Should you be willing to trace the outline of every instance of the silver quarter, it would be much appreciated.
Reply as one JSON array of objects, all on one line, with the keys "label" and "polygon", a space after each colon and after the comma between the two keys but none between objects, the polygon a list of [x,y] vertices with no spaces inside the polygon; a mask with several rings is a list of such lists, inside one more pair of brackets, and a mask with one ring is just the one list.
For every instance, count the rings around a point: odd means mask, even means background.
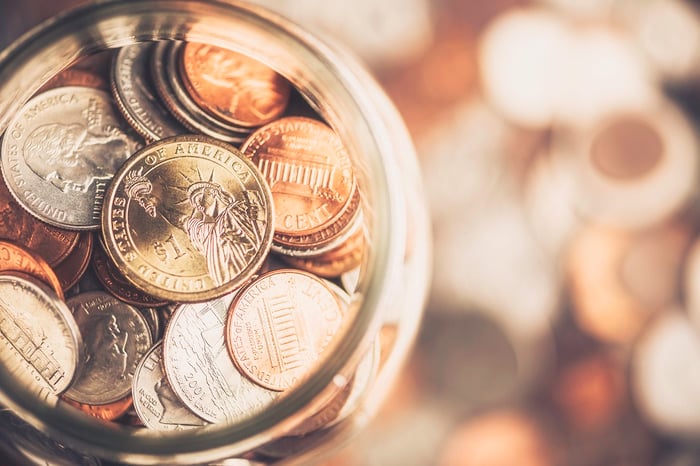
[{"label": "silver quarter", "polygon": [[141,144],[130,133],[114,109],[111,96],[106,92],[86,87],[61,87],[43,93],[30,100],[12,119],[3,137],[1,168],[9,189],[18,202],[31,213],[45,222],[62,228],[78,230],[97,229],[100,225],[102,202],[109,182],[119,167]]},{"label": "silver quarter", "polygon": [[156,430],[182,430],[204,425],[208,423],[197,416],[185,406],[172,389],[162,368],[162,342],[158,341],[145,356],[137,367],[134,375],[133,386],[133,400],[134,408],[139,418],[146,427]]},{"label": "silver quarter", "polygon": [[83,338],[85,349],[85,356],[79,377],[66,393],[67,397],[80,403],[100,405],[118,401],[131,393],[133,375],[137,365],[152,345],[151,331],[144,317],[133,307],[103,292],[90,292],[78,295],[68,300],[67,304],[72,311]]},{"label": "silver quarter", "polygon": [[112,68],[112,89],[118,108],[134,129],[147,139],[151,141],[159,140],[167,137],[187,133],[186,129],[170,113],[163,105],[156,92],[150,73],[150,61],[155,44],[151,43],[144,43],[122,47],[115,56]]},{"label": "silver quarter", "polygon": [[179,306],[172,315],[166,329],[163,346],[164,368],[169,381],[176,394],[194,413],[212,423],[234,422],[250,416],[272,403],[280,394],[269,390],[252,383],[238,371],[228,353],[224,337],[224,330],[228,309],[236,293],[235,292],[207,303],[184,304]]},{"label": "silver quarter", "polygon": [[65,391],[71,384],[75,376],[80,358],[81,339],[77,324],[66,305],[46,286],[24,277],[4,274],[0,276],[0,364],[4,365],[8,372],[25,384],[28,390],[43,395],[58,395]]},{"label": "silver quarter", "polygon": [[152,59],[152,75],[154,84],[159,94],[169,111],[189,130],[209,136],[225,142],[234,143],[240,143],[247,137],[249,133],[240,133],[227,130],[213,123],[209,117],[192,102],[182,101],[177,97],[187,97],[183,92],[176,93],[172,84],[177,75],[171,77],[169,73],[178,73],[173,61],[181,44],[174,42],[160,42],[155,47]]}]

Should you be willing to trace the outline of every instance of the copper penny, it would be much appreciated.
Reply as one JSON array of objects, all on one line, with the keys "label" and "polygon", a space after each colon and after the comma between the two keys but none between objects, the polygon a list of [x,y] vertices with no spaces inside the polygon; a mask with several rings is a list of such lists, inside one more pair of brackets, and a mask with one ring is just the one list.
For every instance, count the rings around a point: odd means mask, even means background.
[{"label": "copper penny", "polygon": [[38,91],[39,93],[53,89],[66,86],[75,86],[88,87],[108,91],[110,90],[107,80],[95,73],[88,70],[73,67],[64,70],[52,78]]},{"label": "copper penny", "polygon": [[93,247],[93,234],[89,232],[85,232],[80,234],[80,239],[77,246],[73,250],[63,261],[54,267],[54,271],[64,291],[66,292],[78,283],[88,267],[92,253]]},{"label": "copper penny", "polygon": [[162,300],[154,297],[141,291],[126,280],[113,263],[104,250],[101,243],[94,250],[92,261],[92,266],[99,281],[110,294],[127,303],[135,306],[150,307],[159,307],[168,304],[168,301]]},{"label": "copper penny", "polygon": [[261,386],[282,392],[297,383],[315,364],[343,322],[343,309],[332,291],[318,278],[308,273],[290,269],[281,269],[263,275],[240,291],[230,308],[225,331],[227,346],[232,358],[242,373]]},{"label": "copper penny", "polygon": [[292,235],[275,233],[272,249],[281,254],[293,257],[306,257],[317,256],[333,250],[349,239],[361,226],[363,217],[360,207],[361,199],[360,192],[356,190],[348,206],[338,219],[323,229],[312,233],[300,235]]},{"label": "copper penny", "polygon": [[64,298],[63,290],[59,281],[54,272],[47,262],[38,255],[16,244],[5,241],[0,241],[0,272],[12,271],[26,274],[50,286],[62,301]]},{"label": "copper penny", "polygon": [[70,405],[95,418],[107,421],[111,421],[121,417],[129,411],[133,404],[132,396],[130,395],[122,399],[112,403],[101,405],[96,405],[77,402],[64,397],[63,401]]},{"label": "copper penny", "polygon": [[257,165],[270,186],[275,206],[275,234],[294,235],[307,235],[323,230],[336,222],[345,212],[357,188],[351,162],[340,140],[331,128],[318,121],[301,117],[286,117],[271,123],[256,131],[244,142],[241,151]]},{"label": "copper penny", "polygon": [[227,122],[244,127],[254,127],[263,125],[279,117],[285,110],[290,95],[290,84],[283,77],[267,66],[247,56],[207,44],[188,43],[184,46],[181,65],[182,80],[195,102],[209,113]]},{"label": "copper penny", "polygon": [[321,255],[309,257],[295,257],[283,256],[286,262],[294,267],[305,270],[320,276],[329,278],[338,276],[359,266],[361,263],[365,250],[365,238],[363,229],[359,228],[348,240],[336,248]]},{"label": "copper penny", "polygon": [[38,220],[21,207],[10,193],[4,180],[0,180],[0,239],[6,239],[21,245],[41,256],[51,266],[56,265],[67,257],[78,242],[79,233],[58,228],[47,224]]}]

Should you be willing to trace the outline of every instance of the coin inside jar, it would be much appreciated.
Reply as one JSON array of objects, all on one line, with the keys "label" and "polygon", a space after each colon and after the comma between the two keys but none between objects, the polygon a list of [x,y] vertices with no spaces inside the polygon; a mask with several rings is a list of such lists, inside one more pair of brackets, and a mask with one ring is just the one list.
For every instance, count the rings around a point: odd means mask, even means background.
[{"label": "coin inside jar", "polygon": [[345,211],[357,188],[350,160],[337,135],[326,125],[315,120],[299,117],[287,117],[275,121],[259,129],[246,140],[241,149],[260,169],[270,186],[275,204],[275,234],[299,235],[310,234],[323,229],[337,220]]},{"label": "coin inside jar", "polygon": [[191,42],[185,45],[182,53],[181,68],[184,83],[197,104],[213,115],[229,123],[245,127],[261,126],[280,116],[286,107],[290,93],[289,83],[272,69],[247,56],[211,45]]},{"label": "coin inside jar", "polygon": [[102,231],[106,250],[128,280],[144,291],[162,299],[184,302],[197,302],[224,295],[246,282],[259,268],[269,251],[273,230],[273,210],[270,191],[256,167],[231,146],[203,136],[179,136],[154,143],[136,154],[121,167],[106,195]]},{"label": "coin inside jar", "polygon": [[231,306],[226,326],[226,340],[231,357],[242,372],[257,384],[273,390],[283,391],[293,386],[311,369],[342,324],[343,316],[342,308],[333,292],[318,278],[308,273],[292,269],[281,269],[264,274],[241,291]]},{"label": "coin inside jar", "polygon": [[41,256],[50,266],[55,266],[68,257],[71,252],[76,246],[79,236],[77,232],[69,231],[52,226],[40,221],[20,206],[9,192],[4,180],[0,180],[0,238],[9,240],[22,245]]},{"label": "coin inside jar", "polygon": [[145,318],[134,308],[103,292],[88,292],[72,297],[66,302],[72,311],[86,345],[85,358],[82,362],[80,375],[65,395],[72,400],[81,403],[99,405],[114,403],[130,394],[135,367],[151,346],[151,333]]},{"label": "coin inside jar", "polygon": [[178,306],[171,317],[166,329],[163,346],[163,361],[164,369],[173,390],[187,407],[198,416],[212,423],[231,422],[241,420],[268,406],[278,397],[278,393],[259,386],[249,380],[240,373],[231,359],[226,349],[225,323],[228,310],[236,292],[204,303],[189,303]]},{"label": "coin inside jar", "polygon": [[142,359],[134,374],[133,393],[134,407],[139,418],[147,428],[159,430],[179,430],[206,425],[205,421],[197,416],[184,405],[180,399],[173,391],[163,370],[163,361],[162,342],[157,342]]},{"label": "coin inside jar", "polygon": [[45,394],[57,395],[65,391],[72,383],[78,368],[82,343],[77,324],[66,305],[46,286],[36,281],[16,275],[0,274],[0,356],[0,363],[26,386],[27,390]]},{"label": "coin inside jar", "polygon": [[118,118],[112,104],[112,97],[103,91],[86,87],[70,86],[53,89],[38,95],[28,102],[13,118],[3,140],[1,165],[9,190],[21,205],[42,221],[61,228],[80,230],[98,229],[103,197],[109,181],[122,163],[142,144],[131,136],[126,124]]}]

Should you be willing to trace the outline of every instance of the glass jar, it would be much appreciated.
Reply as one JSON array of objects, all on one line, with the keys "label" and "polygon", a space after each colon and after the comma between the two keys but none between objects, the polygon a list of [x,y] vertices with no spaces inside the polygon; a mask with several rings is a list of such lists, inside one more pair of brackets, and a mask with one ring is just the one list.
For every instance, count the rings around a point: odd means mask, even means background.
[{"label": "glass jar", "polygon": [[[51,398],[41,397],[22,386],[7,367],[0,367],[0,403],[32,427],[18,428],[18,422],[0,422],[0,446],[6,451],[16,438],[11,456],[30,459],[89,463],[92,457],[116,462],[146,464],[181,464],[215,462],[227,458],[241,458],[240,463],[277,460],[305,462],[318,458],[366,424],[386,394],[411,349],[420,321],[430,273],[429,223],[413,148],[399,115],[369,74],[346,53],[327,45],[290,22],[263,9],[236,2],[209,0],[121,0],[90,4],[51,19],[23,36],[0,55],[0,132],[4,132],[13,116],[50,78],[79,59],[101,51],[146,41],[179,40],[206,43],[249,55],[285,76],[340,137],[353,161],[362,196],[363,223],[370,240],[351,304],[356,311],[340,336],[336,337],[308,377],[269,407],[234,425],[213,425],[193,431],[159,432],[98,421]],[[349,381],[365,356],[381,337],[380,368],[340,421],[302,438],[289,436],[307,417],[329,403]],[[71,452],[70,459],[59,458],[58,451]]]}]

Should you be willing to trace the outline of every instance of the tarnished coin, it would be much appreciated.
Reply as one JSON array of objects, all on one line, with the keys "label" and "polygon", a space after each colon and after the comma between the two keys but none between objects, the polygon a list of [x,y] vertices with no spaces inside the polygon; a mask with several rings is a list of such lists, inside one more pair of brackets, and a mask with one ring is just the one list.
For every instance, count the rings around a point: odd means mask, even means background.
[{"label": "tarnished coin", "polygon": [[66,292],[77,284],[89,266],[93,248],[93,235],[90,231],[82,233],[78,244],[64,260],[54,267],[54,271],[61,285],[62,289]]},{"label": "tarnished coin", "polygon": [[105,91],[109,91],[109,86],[106,80],[99,75],[91,71],[75,67],[71,67],[62,71],[49,80],[36,94],[45,92],[49,90],[61,87],[73,86],[88,87],[98,89]]},{"label": "tarnished coin", "polygon": [[79,230],[99,228],[103,197],[109,182],[119,167],[140,145],[127,131],[115,112],[110,95],[103,91],[85,87],[62,87],[45,92],[33,98],[13,117],[3,138],[1,168],[9,190],[22,206],[41,220],[58,227]]},{"label": "tarnished coin", "polygon": [[179,397],[194,413],[212,423],[237,421],[248,417],[272,403],[280,395],[255,384],[242,375],[235,366],[226,349],[224,329],[227,313],[234,296],[235,293],[204,303],[184,304],[176,308],[167,326],[163,342],[164,369],[172,388]]},{"label": "tarnished coin", "polygon": [[288,263],[294,267],[302,269],[323,277],[337,277],[348,271],[353,269],[359,266],[365,252],[365,237],[363,229],[358,228],[356,232],[346,241],[339,246],[327,252],[320,255],[308,257],[299,257],[283,256]]},{"label": "tarnished coin", "polygon": [[66,305],[45,285],[22,277],[2,274],[0,278],[0,354],[0,361],[12,375],[27,385],[27,390],[42,394],[58,395],[65,391],[73,381],[80,360],[81,337],[75,321]]},{"label": "tarnished coin", "polygon": [[279,117],[284,111],[288,102],[290,93],[290,84],[283,77],[267,66],[247,56],[207,44],[189,42],[184,45],[181,64],[183,80],[188,90],[197,104],[213,115],[228,122],[245,127],[261,126]]},{"label": "tarnished coin", "polygon": [[66,403],[77,408],[83,412],[95,418],[107,421],[112,421],[126,414],[132,407],[132,396],[128,396],[113,403],[97,405],[93,405],[85,403],[81,403],[65,398],[62,400]]},{"label": "tarnished coin", "polygon": [[63,299],[63,289],[54,271],[42,258],[26,249],[15,244],[4,241],[0,241],[0,273],[9,272],[20,272],[32,277],[51,287],[59,298]]},{"label": "tarnished coin", "polygon": [[10,193],[4,181],[0,181],[0,238],[9,240],[23,246],[39,255],[51,266],[55,266],[67,257],[77,244],[79,233],[54,227],[38,220],[17,203]]},{"label": "tarnished coin", "polygon": [[275,121],[259,129],[247,139],[241,149],[260,169],[271,188],[275,205],[275,233],[289,235],[307,235],[323,230],[338,220],[346,210],[357,189],[351,162],[340,140],[331,128],[318,121],[301,117],[287,117]]},{"label": "tarnished coin", "polygon": [[347,207],[337,220],[321,230],[307,234],[298,234],[292,235],[275,232],[273,246],[274,251],[289,257],[312,257],[327,253],[338,247],[348,240],[362,226],[363,216],[360,208],[361,198],[360,192],[356,190]]},{"label": "tarnished coin", "polygon": [[127,279],[144,291],[159,298],[178,302],[198,302],[224,295],[248,281],[260,267],[269,250],[273,232],[273,209],[270,192],[258,170],[233,147],[203,136],[179,136],[154,143],[133,156],[119,171],[106,195],[103,223],[104,242],[108,253]]},{"label": "tarnished coin", "polygon": [[173,391],[162,368],[163,359],[162,348],[162,342],[157,342],[146,355],[138,366],[134,375],[133,390],[134,407],[138,416],[146,427],[157,430],[180,430],[204,425],[208,423],[197,416],[187,408]]},{"label": "tarnished coin", "polygon": [[89,292],[70,298],[67,303],[73,314],[81,332],[85,346],[85,359],[82,363],[81,373],[65,395],[73,401],[94,405],[114,403],[126,397],[131,391],[134,370],[141,359],[150,348],[152,343],[150,330],[144,317],[133,307],[120,301],[105,292]]},{"label": "tarnished coin", "polygon": [[185,129],[166,109],[158,97],[150,75],[150,62],[155,44],[149,43],[143,43],[122,47],[115,56],[112,67],[112,91],[119,109],[132,127],[148,140],[152,141],[185,133]]},{"label": "tarnished coin", "polygon": [[95,273],[97,280],[101,283],[105,290],[122,301],[135,306],[159,307],[168,304],[169,301],[154,297],[149,294],[142,291],[127,281],[104,251],[102,244],[98,244],[94,249],[92,261],[92,267]]},{"label": "tarnished coin", "polygon": [[343,322],[343,310],[333,292],[318,278],[308,273],[290,269],[281,269],[263,275],[239,292],[231,307],[226,326],[226,340],[229,351],[236,364],[247,377],[266,388],[282,391],[292,386],[312,368]]}]

